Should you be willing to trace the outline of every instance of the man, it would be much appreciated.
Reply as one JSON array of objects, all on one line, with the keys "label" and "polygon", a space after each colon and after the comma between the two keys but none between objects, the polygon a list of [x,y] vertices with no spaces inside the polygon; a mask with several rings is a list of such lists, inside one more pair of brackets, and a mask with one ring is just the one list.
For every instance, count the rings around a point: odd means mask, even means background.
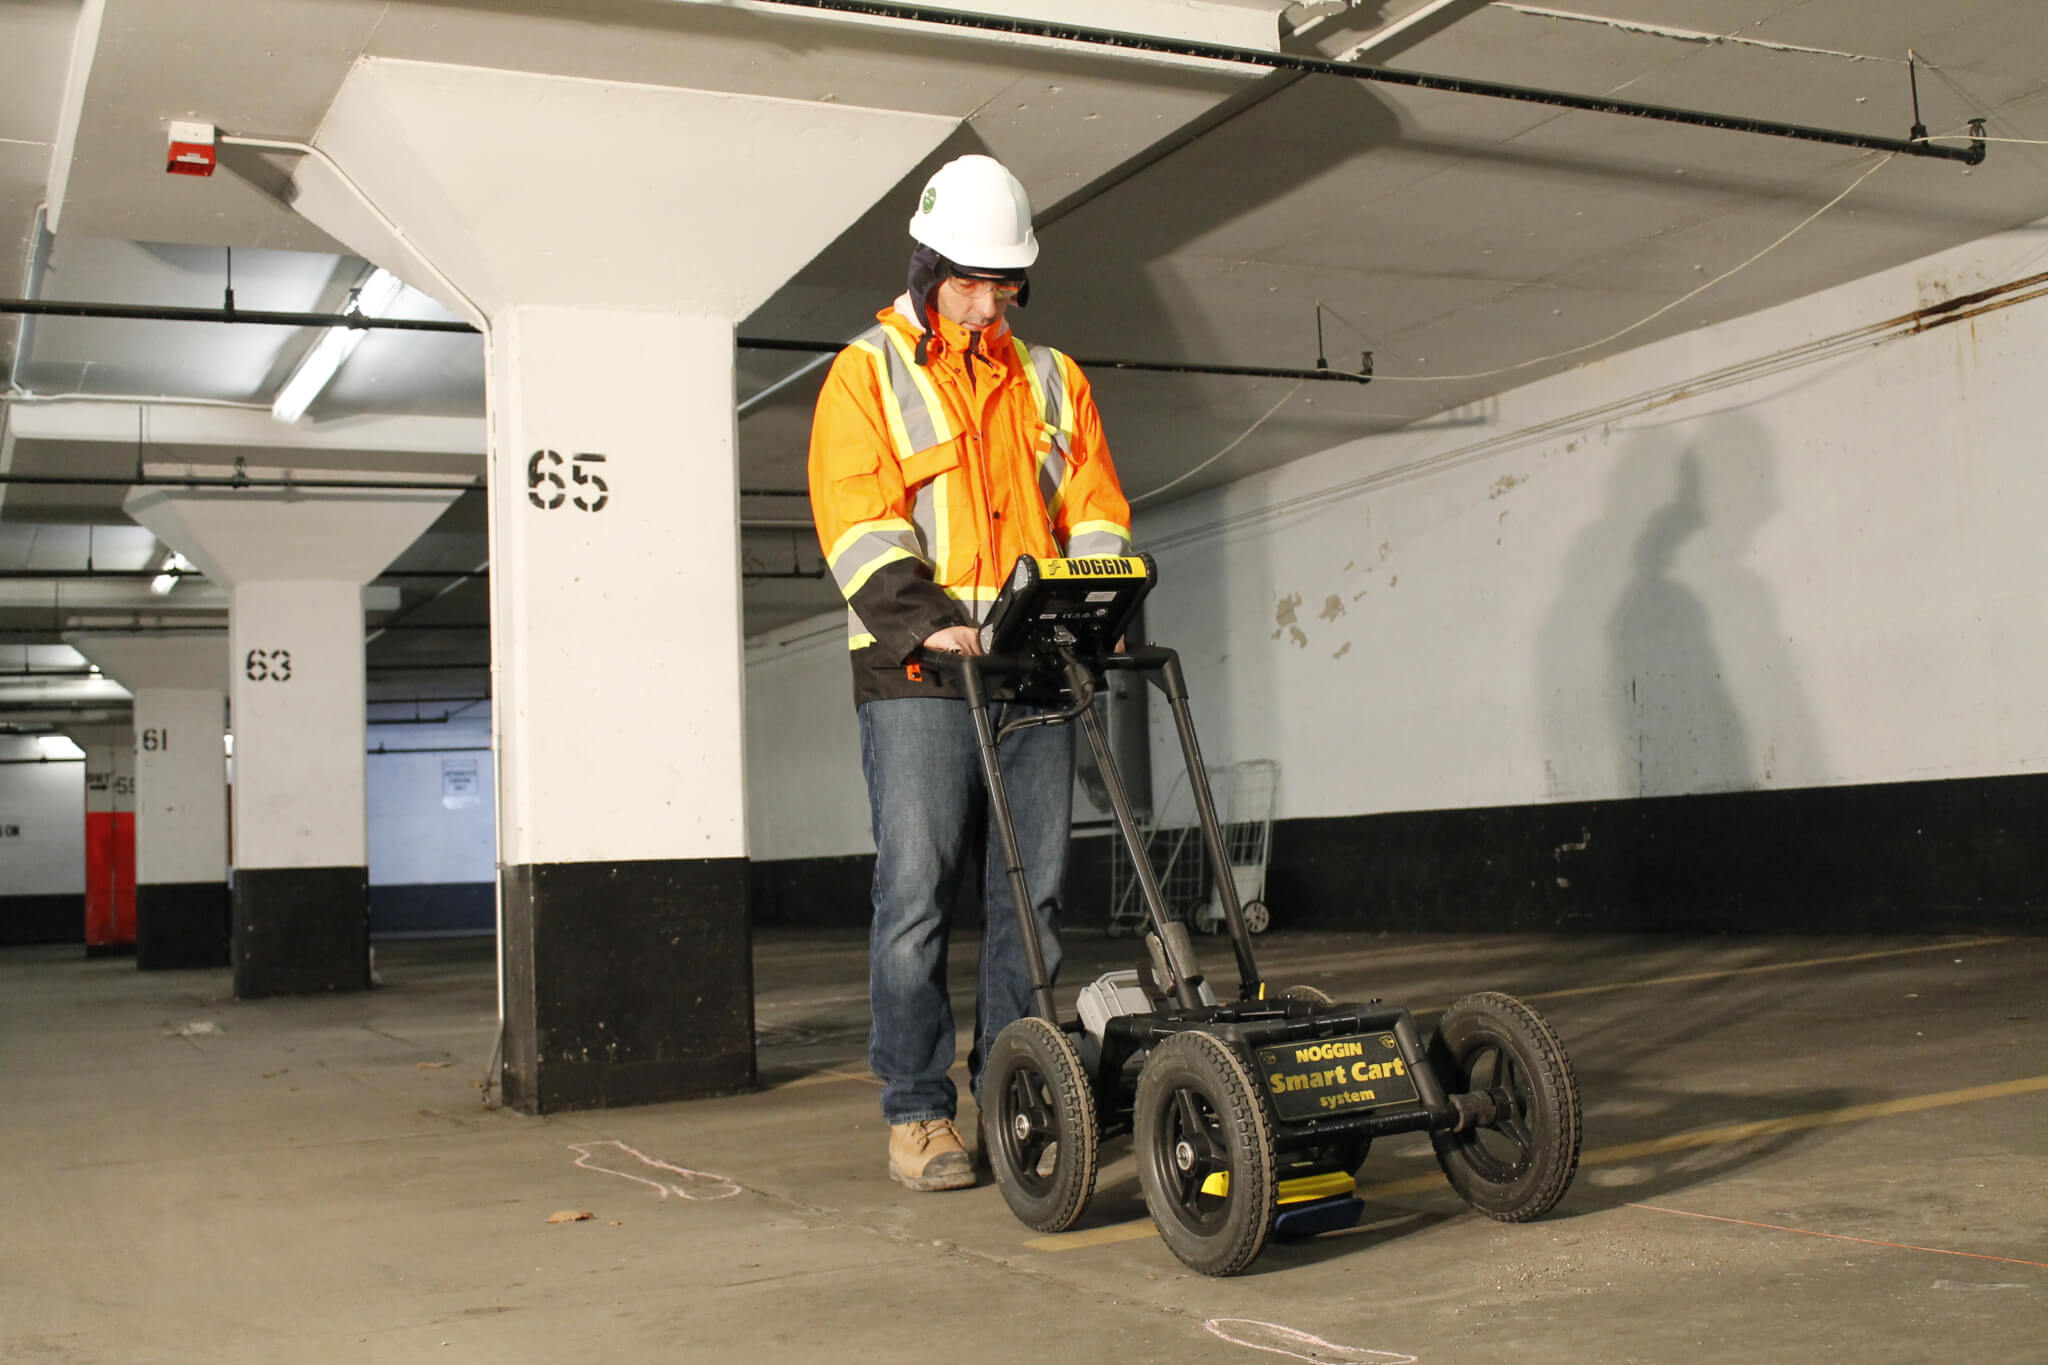
[{"label": "man", "polygon": [[[1024,187],[996,160],[965,155],[933,174],[913,215],[909,289],[836,358],[819,399],[810,449],[809,486],[822,549],[848,605],[851,658],[877,859],[872,891],[870,1067],[882,1081],[891,1178],[915,1191],[971,1186],[974,1170],[955,1124],[954,1023],[946,976],[949,902],[975,832],[983,788],[972,718],[950,671],[921,664],[919,650],[980,654],[978,626],[1019,556],[1126,554],[1130,521],[1087,382],[1067,356],[1014,338],[1005,313],[1026,303],[1037,246]],[[1038,727],[1011,735],[999,749],[1048,971],[1059,967],[1056,914],[1069,834],[1074,739],[1069,728]],[[970,1076],[978,1100],[981,1067],[998,1032],[1030,1009],[1030,986],[1019,922],[993,833],[984,852],[984,924]]]}]

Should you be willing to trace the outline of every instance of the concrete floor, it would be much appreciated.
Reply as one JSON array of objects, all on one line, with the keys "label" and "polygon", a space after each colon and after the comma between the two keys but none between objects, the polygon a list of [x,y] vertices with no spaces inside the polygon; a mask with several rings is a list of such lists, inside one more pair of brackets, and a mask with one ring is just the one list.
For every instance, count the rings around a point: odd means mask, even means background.
[{"label": "concrete floor", "polygon": [[[0,1360],[40,1362],[591,1361],[1156,1361],[1595,1362],[2048,1360],[2048,940],[1471,938],[1277,934],[1260,942],[1269,979],[1436,1008],[1470,988],[1505,988],[1539,1005],[1571,1048],[1586,1104],[1586,1156],[1571,1195],[1542,1223],[1503,1227],[1461,1209],[1420,1138],[1381,1143],[1362,1172],[1370,1211],[1356,1232],[1270,1247],[1245,1276],[1217,1282],[1187,1273],[1149,1230],[1122,1142],[1079,1230],[1042,1240],[1012,1219],[995,1188],[913,1197],[888,1182],[874,1084],[864,1073],[864,949],[846,934],[771,933],[757,948],[762,1092],[728,1099],[537,1120],[484,1109],[479,1088],[495,1025],[490,943],[477,940],[383,944],[384,988],[366,996],[236,1003],[225,972],[138,974],[131,963],[48,949],[0,951]],[[1070,935],[1068,988],[1131,957],[1130,941]]]}]

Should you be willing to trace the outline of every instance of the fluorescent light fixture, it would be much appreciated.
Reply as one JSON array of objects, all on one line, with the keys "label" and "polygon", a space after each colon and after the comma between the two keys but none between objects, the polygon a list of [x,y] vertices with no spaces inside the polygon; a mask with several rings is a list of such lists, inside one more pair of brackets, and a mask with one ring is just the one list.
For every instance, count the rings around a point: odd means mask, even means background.
[{"label": "fluorescent light fixture", "polygon": [[[328,328],[276,395],[272,407],[273,419],[286,423],[297,422],[365,337],[365,329],[340,326]],[[385,317],[407,288],[402,282],[379,267],[356,291],[348,311],[370,317]]]},{"label": "fluorescent light fixture", "polygon": [[224,733],[223,737],[224,743],[224,756],[232,758],[234,750],[234,738],[232,733]]},{"label": "fluorescent light fixture", "polygon": [[45,734],[37,736],[37,743],[43,760],[83,759],[84,751],[69,737],[61,734]]},{"label": "fluorescent light fixture", "polygon": [[174,551],[165,558],[158,574],[151,580],[150,591],[157,595],[166,595],[177,586],[180,574],[190,571],[195,567],[179,553]]}]

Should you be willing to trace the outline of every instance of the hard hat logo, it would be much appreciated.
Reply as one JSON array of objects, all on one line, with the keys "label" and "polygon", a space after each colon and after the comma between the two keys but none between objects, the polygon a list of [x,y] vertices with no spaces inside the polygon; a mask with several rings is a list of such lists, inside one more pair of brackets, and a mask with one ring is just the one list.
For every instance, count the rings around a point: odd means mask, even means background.
[{"label": "hard hat logo", "polygon": [[937,169],[924,189],[909,228],[912,237],[953,263],[981,272],[1021,272],[1034,262],[1038,253],[1029,199],[1020,181],[1001,163],[985,155],[961,156]]}]

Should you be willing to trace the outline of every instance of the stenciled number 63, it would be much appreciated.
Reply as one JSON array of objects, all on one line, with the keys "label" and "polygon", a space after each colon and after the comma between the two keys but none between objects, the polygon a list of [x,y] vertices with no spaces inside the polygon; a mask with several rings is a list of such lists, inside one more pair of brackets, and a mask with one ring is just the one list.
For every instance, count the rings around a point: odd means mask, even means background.
[{"label": "stenciled number 63", "polygon": [[[568,485],[559,472],[564,463],[562,455],[550,448],[535,451],[528,463],[528,498],[534,506],[543,510],[555,510],[568,501]],[[572,500],[579,510],[594,512],[602,510],[609,502],[608,485],[604,479],[590,470],[587,466],[605,463],[607,457],[601,454],[579,453],[573,457],[569,472],[571,481],[595,495],[588,499],[580,491]]]}]

